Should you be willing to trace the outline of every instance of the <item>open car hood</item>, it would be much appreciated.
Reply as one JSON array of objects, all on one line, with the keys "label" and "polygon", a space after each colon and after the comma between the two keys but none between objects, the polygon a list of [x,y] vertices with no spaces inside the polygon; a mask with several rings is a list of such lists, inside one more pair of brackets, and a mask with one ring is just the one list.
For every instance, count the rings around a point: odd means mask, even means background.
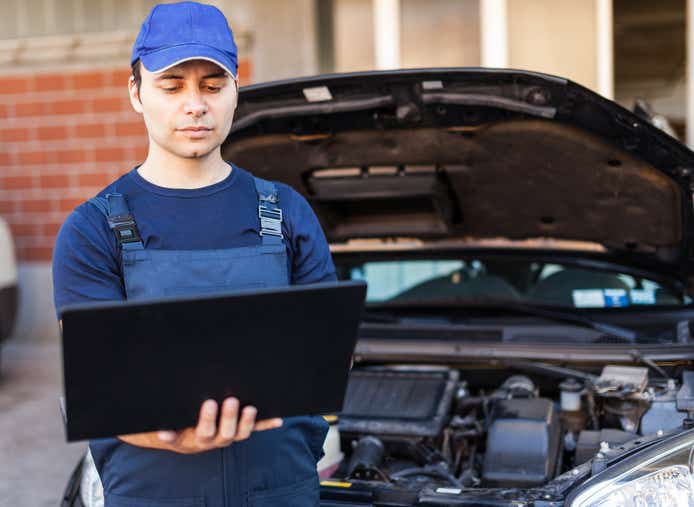
[{"label": "open car hood", "polygon": [[234,125],[223,147],[223,157],[265,178],[287,182],[308,198],[314,207],[329,240],[334,243],[356,238],[410,237],[423,239],[506,238],[510,240],[549,238],[596,243],[623,259],[688,275],[692,270],[692,195],[694,154],[684,145],[618,105],[571,81],[543,74],[511,70],[464,68],[385,71],[326,75],[242,87]]}]

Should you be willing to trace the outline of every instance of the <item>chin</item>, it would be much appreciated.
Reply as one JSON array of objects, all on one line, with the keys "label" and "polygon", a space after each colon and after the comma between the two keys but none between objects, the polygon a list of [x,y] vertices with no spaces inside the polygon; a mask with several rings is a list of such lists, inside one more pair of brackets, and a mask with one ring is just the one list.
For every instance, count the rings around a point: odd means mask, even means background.
[{"label": "chin", "polygon": [[199,146],[195,147],[191,147],[185,150],[179,151],[178,154],[183,157],[193,159],[204,158],[214,151],[215,146]]}]

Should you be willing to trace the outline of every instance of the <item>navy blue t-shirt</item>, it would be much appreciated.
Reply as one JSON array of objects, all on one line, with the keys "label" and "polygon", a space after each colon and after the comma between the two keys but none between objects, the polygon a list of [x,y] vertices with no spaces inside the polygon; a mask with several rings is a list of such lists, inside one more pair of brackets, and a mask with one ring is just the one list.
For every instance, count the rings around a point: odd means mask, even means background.
[{"label": "navy blue t-shirt", "polygon": [[[125,196],[138,227],[146,249],[177,250],[205,250],[258,245],[262,242],[259,233],[258,201],[253,175],[234,165],[229,176],[216,184],[196,189],[174,189],[157,186],[142,178],[135,168],[101,191],[99,195],[118,192]],[[86,202],[75,209],[64,222],[56,238],[53,261],[54,300],[58,319],[64,305],[93,301],[120,300],[126,299],[120,263],[120,254],[114,233],[109,227],[106,218],[93,204]],[[287,252],[291,284],[304,284],[335,280],[335,270],[325,236],[313,211],[303,196],[287,185],[276,182],[283,218],[282,226]]]}]

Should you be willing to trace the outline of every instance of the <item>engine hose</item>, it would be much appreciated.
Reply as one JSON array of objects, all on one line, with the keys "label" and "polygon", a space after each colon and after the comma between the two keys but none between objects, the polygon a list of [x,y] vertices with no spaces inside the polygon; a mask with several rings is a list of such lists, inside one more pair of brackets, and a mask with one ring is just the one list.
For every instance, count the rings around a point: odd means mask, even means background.
[{"label": "engine hose", "polygon": [[447,471],[438,466],[426,466],[424,467],[415,467],[402,470],[390,474],[390,478],[394,479],[406,477],[414,475],[421,475],[444,479],[448,481],[453,485],[462,489],[463,485],[460,481]]},{"label": "engine hose", "polygon": [[474,472],[475,458],[476,460],[477,445],[473,443],[471,446],[470,451],[467,462],[467,467],[461,472],[459,481],[460,480],[461,484],[465,487],[473,486],[475,482]]}]

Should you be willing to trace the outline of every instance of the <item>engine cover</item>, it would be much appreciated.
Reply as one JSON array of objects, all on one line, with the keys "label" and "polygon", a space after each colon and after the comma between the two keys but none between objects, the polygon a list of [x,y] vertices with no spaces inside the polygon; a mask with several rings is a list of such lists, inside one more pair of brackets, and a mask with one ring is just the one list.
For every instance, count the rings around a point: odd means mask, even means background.
[{"label": "engine cover", "polygon": [[513,487],[528,487],[542,484],[555,476],[561,449],[561,430],[559,420],[552,401],[544,398],[518,399],[500,400],[494,403],[487,438],[487,446],[483,466],[483,479],[488,486]]},{"label": "engine cover", "polygon": [[339,426],[341,432],[347,434],[417,437],[437,437],[446,423],[458,377],[458,371],[446,369],[435,370],[386,368],[371,368],[351,371]]}]

